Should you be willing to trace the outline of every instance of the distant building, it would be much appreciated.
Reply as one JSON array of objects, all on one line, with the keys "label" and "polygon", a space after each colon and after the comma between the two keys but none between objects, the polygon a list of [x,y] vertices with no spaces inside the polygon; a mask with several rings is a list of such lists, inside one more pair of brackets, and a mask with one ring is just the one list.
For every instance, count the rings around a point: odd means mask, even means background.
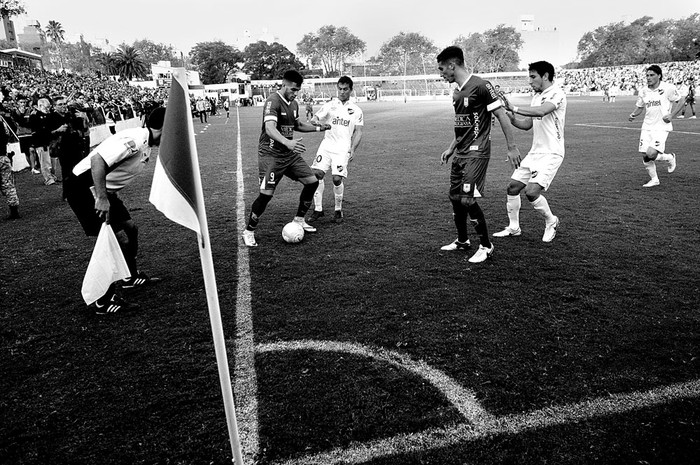
[{"label": "distant building", "polygon": [[7,16],[2,16],[2,29],[0,32],[2,35],[0,38],[8,42],[11,47],[17,47],[17,37],[15,31],[15,27],[13,21]]},{"label": "distant building", "polygon": [[537,24],[534,15],[521,15],[519,32],[523,41],[523,48],[519,51],[520,59],[520,68],[523,69],[527,67],[529,63],[544,60],[550,62],[556,67],[566,64],[570,59],[562,55],[560,44],[560,34],[556,26],[552,26],[544,27]]}]

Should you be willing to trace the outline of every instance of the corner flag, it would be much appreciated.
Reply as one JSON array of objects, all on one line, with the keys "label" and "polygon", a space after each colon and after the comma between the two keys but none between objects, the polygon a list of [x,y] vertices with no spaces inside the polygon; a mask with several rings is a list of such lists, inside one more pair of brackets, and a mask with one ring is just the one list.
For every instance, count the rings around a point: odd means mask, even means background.
[{"label": "corner flag", "polygon": [[158,155],[149,199],[159,211],[171,220],[196,232],[199,239],[200,256],[221,388],[224,404],[231,447],[236,465],[243,465],[241,449],[221,318],[212,257],[196,146],[189,100],[186,72],[184,68],[174,68]]},{"label": "corner flag", "polygon": [[193,135],[193,126],[190,111],[189,97],[184,69],[175,69],[170,90],[158,157],[155,168],[152,186],[149,200],[155,207],[173,221],[201,234],[200,219],[203,213],[200,209],[200,203],[203,207],[201,184],[196,146]]}]

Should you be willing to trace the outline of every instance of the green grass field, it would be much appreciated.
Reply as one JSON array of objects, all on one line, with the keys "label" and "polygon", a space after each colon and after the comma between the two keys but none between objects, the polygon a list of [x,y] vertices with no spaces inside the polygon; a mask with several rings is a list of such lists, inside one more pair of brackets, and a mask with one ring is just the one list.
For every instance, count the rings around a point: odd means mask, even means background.
[{"label": "green grass field", "polygon": [[[565,161],[546,197],[561,222],[555,242],[542,244],[543,222],[525,199],[521,213],[522,237],[495,239],[494,259],[475,266],[466,261],[471,253],[440,251],[456,237],[447,193],[449,168],[438,161],[451,139],[451,102],[366,103],[364,137],[345,186],[345,223],[335,225],[327,214],[299,245],[285,244],[279,233],[295,212],[301,185],[285,179],[261,220],[255,250],[240,246],[240,188],[247,213],[257,193],[257,144],[261,123],[261,108],[240,108],[240,119],[210,118],[210,125],[195,125],[216,274],[244,452],[248,463],[273,464],[672,464],[695,464],[700,451],[700,279],[697,271],[700,239],[696,186],[700,180],[700,121],[676,120],[666,148],[678,154],[678,169],[671,175],[659,164],[661,187],[642,189],[647,177],[637,150],[640,122],[626,122],[635,100],[628,97],[606,105],[593,98],[571,97],[567,116]],[[141,313],[114,318],[91,315],[80,298],[80,285],[92,248],[56,186],[43,187],[37,174],[17,174],[22,220],[0,222],[3,278],[0,282],[0,464],[225,464],[232,459],[220,391],[195,234],[165,219],[147,200],[153,167],[121,195],[140,228],[140,268],[165,280],[154,287],[123,294],[143,307]],[[510,174],[503,136],[496,124],[485,198],[480,201],[492,234],[506,225],[505,190]],[[322,138],[316,134],[303,134],[309,163]],[[521,153],[530,149],[531,133],[515,130]],[[332,189],[327,181],[325,210],[333,213]],[[242,159],[243,186],[236,179],[238,150]]]}]

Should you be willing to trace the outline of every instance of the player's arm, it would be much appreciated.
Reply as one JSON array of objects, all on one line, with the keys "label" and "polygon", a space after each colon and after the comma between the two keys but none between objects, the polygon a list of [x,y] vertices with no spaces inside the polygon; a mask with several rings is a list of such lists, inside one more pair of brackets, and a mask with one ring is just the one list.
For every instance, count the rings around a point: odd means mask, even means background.
[{"label": "player's arm", "polygon": [[108,169],[107,163],[99,153],[95,153],[91,159],[91,173],[94,185],[95,209],[97,215],[107,223],[109,223],[109,214],[110,204],[107,197],[106,180]]},{"label": "player's arm", "polygon": [[328,124],[320,124],[316,125],[311,122],[297,121],[295,128],[296,131],[301,132],[320,132],[330,130],[331,126]]},{"label": "player's arm", "polygon": [[635,108],[631,114],[629,116],[629,121],[632,121],[637,117],[644,111],[644,107],[635,106]]},{"label": "player's arm", "polygon": [[457,140],[455,136],[450,144],[450,146],[446,150],[442,152],[441,157],[441,164],[442,164],[446,163],[453,154],[457,144]]},{"label": "player's arm", "polygon": [[674,118],[682,111],[683,111],[685,104],[685,99],[681,98],[675,102],[672,102],[672,105],[670,113],[667,117],[664,117],[664,121],[668,123],[669,122]]},{"label": "player's arm", "polygon": [[505,95],[501,94],[500,95],[501,100],[503,103],[506,111],[506,115],[510,122],[512,126],[522,130],[528,130],[532,128],[532,117],[522,118],[517,118],[514,111],[517,107],[513,105]]},{"label": "player's arm", "polygon": [[362,126],[355,126],[352,137],[351,142],[351,146],[349,154],[349,161],[353,161],[355,152],[361,141],[363,132]]},{"label": "player's arm", "polygon": [[532,106],[524,107],[513,106],[512,111],[514,115],[519,115],[526,116],[531,118],[535,117],[540,118],[556,110],[556,106],[550,102],[544,102],[542,105],[533,107]]},{"label": "player's arm", "polygon": [[507,146],[507,159],[511,164],[514,169],[519,168],[521,160],[521,155],[517,147],[510,122],[505,110],[503,107],[500,106],[493,111],[494,115],[498,118],[501,129],[505,137]]},{"label": "player's arm", "polygon": [[281,134],[277,128],[277,124],[276,120],[269,120],[265,122],[265,129],[266,133],[270,138],[286,147],[291,151],[297,154],[305,153],[305,147],[301,141],[303,139],[288,139]]}]

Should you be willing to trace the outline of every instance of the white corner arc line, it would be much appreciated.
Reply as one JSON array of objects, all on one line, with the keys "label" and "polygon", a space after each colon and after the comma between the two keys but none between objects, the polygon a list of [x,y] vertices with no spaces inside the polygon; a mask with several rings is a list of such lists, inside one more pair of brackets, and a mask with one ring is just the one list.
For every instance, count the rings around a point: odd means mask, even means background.
[{"label": "white corner arc line", "polygon": [[245,227],[245,193],[243,176],[240,119],[237,108],[237,167],[236,171],[237,185],[236,206],[238,247],[237,252],[237,273],[238,281],[237,285],[234,390],[239,421],[241,444],[245,461],[251,463],[258,452],[259,446],[257,387],[257,379],[254,360],[254,336],[252,318],[250,280],[249,251],[240,238]]},{"label": "white corner arc line", "polygon": [[340,352],[379,360],[410,372],[426,380],[436,387],[471,425],[484,425],[494,420],[492,416],[481,407],[473,392],[460,386],[457,382],[441,371],[431,367],[422,360],[416,361],[405,355],[382,348],[373,348],[354,343],[333,341],[305,340],[260,344],[256,346],[256,353],[297,350],[309,350],[329,352]]},{"label": "white corner arc line", "polygon": [[[283,465],[324,465],[336,463],[358,464],[384,457],[443,448],[498,435],[517,434],[521,432],[638,410],[690,398],[700,398],[700,379],[658,388],[647,391],[617,394],[567,405],[553,406],[526,413],[495,417],[484,411],[474,400],[473,393],[463,388],[438,370],[429,367],[423,362],[417,362],[404,355],[383,349],[374,349],[351,343],[301,340],[297,341],[257,344],[256,353],[296,350],[309,350],[343,352],[378,359],[420,375],[440,389],[463,415],[471,421],[442,428],[432,428],[419,433],[404,433],[388,438],[362,443],[353,443],[347,446],[320,453],[274,462]],[[458,399],[461,392],[465,399]]]}]

